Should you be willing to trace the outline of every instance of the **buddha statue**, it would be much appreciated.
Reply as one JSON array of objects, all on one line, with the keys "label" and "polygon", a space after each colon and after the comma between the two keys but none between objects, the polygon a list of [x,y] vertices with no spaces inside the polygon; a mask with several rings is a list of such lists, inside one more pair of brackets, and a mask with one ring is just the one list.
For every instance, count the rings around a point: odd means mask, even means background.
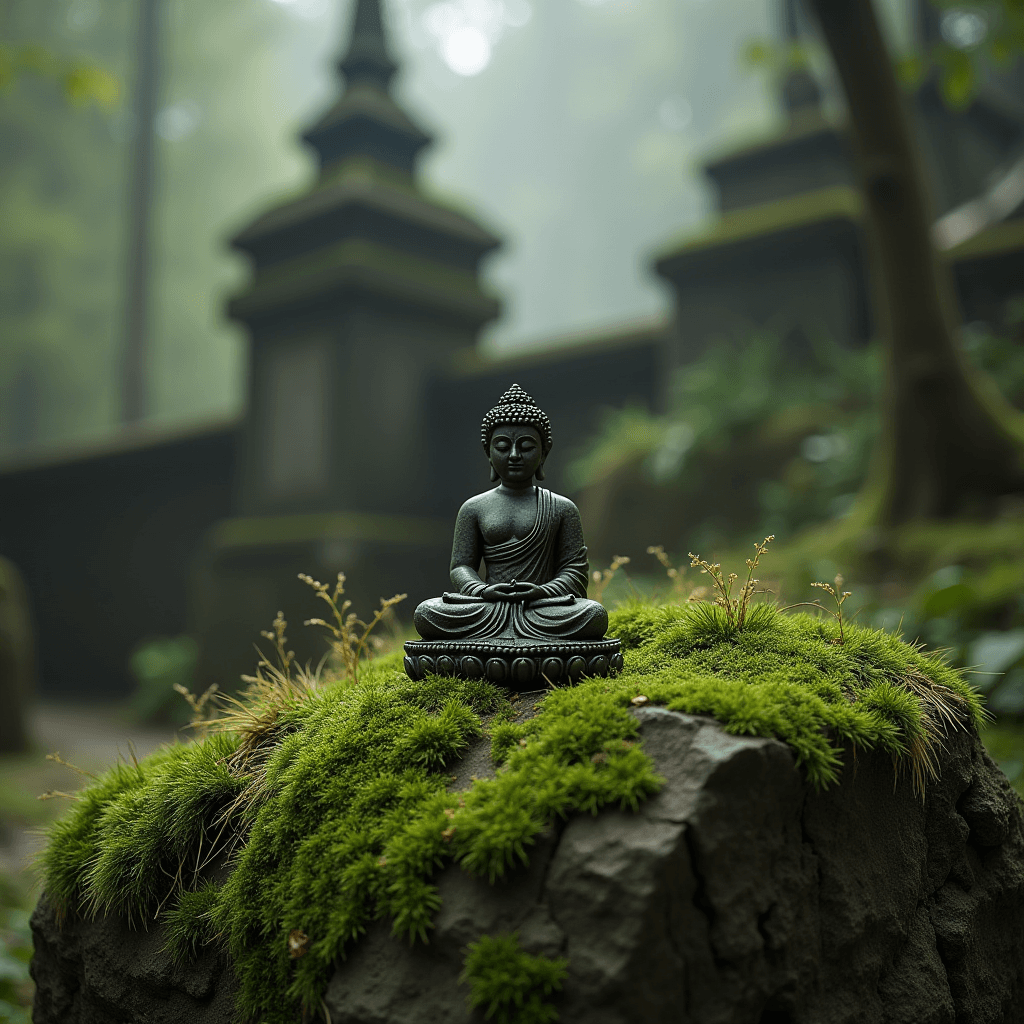
[{"label": "buddha statue", "polygon": [[413,622],[423,640],[406,643],[406,671],[415,680],[429,672],[487,678],[494,682],[523,685],[540,678],[553,684],[561,680],[576,681],[583,673],[605,675],[622,667],[618,641],[603,639],[609,617],[601,604],[587,599],[588,564],[579,512],[573,502],[534,483],[544,479],[543,466],[552,446],[551,421],[518,385],[513,385],[483,418],[481,441],[490,463],[493,488],[465,501],[455,524],[450,576],[454,591],[419,604]]}]

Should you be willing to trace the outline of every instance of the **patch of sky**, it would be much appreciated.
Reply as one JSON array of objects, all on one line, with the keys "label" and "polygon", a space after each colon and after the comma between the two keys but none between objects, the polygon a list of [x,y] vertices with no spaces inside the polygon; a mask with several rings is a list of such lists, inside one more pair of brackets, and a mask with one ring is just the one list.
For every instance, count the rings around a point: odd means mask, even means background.
[{"label": "patch of sky", "polygon": [[320,19],[328,12],[329,0],[269,0],[273,3],[285,8],[298,17],[310,21],[315,21]]},{"label": "patch of sky", "polygon": [[453,73],[466,77],[471,77],[483,71],[491,61],[494,48],[508,29],[522,28],[532,18],[532,8],[527,0],[446,0],[429,5],[421,16],[421,26],[432,39],[442,60]]}]

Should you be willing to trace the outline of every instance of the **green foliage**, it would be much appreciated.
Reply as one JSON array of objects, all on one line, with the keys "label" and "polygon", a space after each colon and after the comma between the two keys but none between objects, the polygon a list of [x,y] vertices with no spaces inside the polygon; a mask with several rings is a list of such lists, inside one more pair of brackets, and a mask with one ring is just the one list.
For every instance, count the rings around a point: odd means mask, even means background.
[{"label": "green foliage", "polygon": [[192,744],[168,746],[138,764],[119,763],[97,782],[78,792],[73,810],[50,827],[48,844],[42,858],[48,894],[61,913],[79,910],[122,913],[135,923],[152,916],[167,898],[197,879],[205,866],[220,814],[237,795],[243,783],[231,774],[224,762],[235,746],[230,737],[219,735]]},{"label": "green foliage", "polygon": [[[0,251],[0,352],[0,453],[27,445],[93,436],[117,422],[117,373],[123,316],[125,176],[128,165],[138,4],[57,0],[5,0],[0,17],[0,78],[8,81],[0,91]],[[280,195],[309,163],[282,125],[295,120],[294,93],[282,87],[281,71],[305,33],[304,22],[276,4],[240,4],[232,0],[211,0],[194,7],[162,3],[160,81],[156,139],[149,367],[153,414],[194,419],[233,411],[240,401],[241,346],[222,316],[224,294],[238,283],[237,259],[227,252],[223,241],[271,194]],[[125,84],[124,103],[110,104],[118,82]]]},{"label": "green foliage", "polygon": [[32,939],[29,924],[29,912],[24,907],[15,887],[4,876],[0,876],[0,1020],[9,1024],[30,1024],[33,986],[29,973],[29,964],[32,954]]},{"label": "green foliage", "polygon": [[343,674],[354,682],[358,682],[360,662],[371,658],[373,654],[373,641],[380,638],[370,636],[378,625],[386,621],[393,625],[395,621],[393,608],[406,598],[407,594],[397,594],[389,599],[381,599],[380,604],[369,622],[359,619],[356,613],[351,611],[352,601],[344,598],[346,574],[339,572],[333,588],[314,579],[307,574],[300,573],[298,578],[313,588],[318,598],[328,605],[330,612],[330,619],[314,618],[306,621],[305,625],[318,625],[326,630],[336,665],[340,664]]},{"label": "green foliage", "polygon": [[1019,722],[1002,722],[987,725],[981,735],[986,748],[1019,794],[1024,797],[1024,723]]},{"label": "green foliage", "polygon": [[747,68],[764,73],[776,81],[784,77],[788,72],[809,67],[813,57],[817,57],[816,47],[805,40],[791,40],[784,42],[764,37],[758,37],[747,41],[741,52],[741,61]]},{"label": "green foliage", "polygon": [[[789,538],[818,522],[852,522],[877,438],[882,370],[877,348],[849,352],[825,343],[801,350],[799,341],[759,335],[735,344],[723,340],[680,370],[671,387],[667,413],[657,416],[636,407],[609,414],[591,445],[570,468],[571,483],[584,490],[579,503],[601,508],[602,533],[589,537],[593,549],[610,555],[612,539],[624,536],[658,539],[674,552],[727,548],[740,536],[775,534]],[[1024,300],[1007,304],[1007,326],[996,331],[983,325],[970,325],[963,330],[964,349],[970,363],[987,373],[1010,403],[1024,409],[1024,348],[1020,340],[1024,309]],[[834,547],[829,530],[803,546],[808,566]],[[850,550],[829,570],[814,570],[816,579],[831,578],[839,567],[851,568],[858,550]],[[686,596],[674,582],[674,596]]]},{"label": "green foliage", "polygon": [[527,954],[520,948],[517,933],[504,936],[483,936],[476,942],[469,945],[461,980],[470,986],[469,1003],[474,1008],[485,1008],[485,1020],[495,1019],[497,1024],[550,1024],[558,1019],[557,1011],[546,998],[560,990],[567,973],[567,961],[561,958],[555,959]]},{"label": "green foliage", "polygon": [[962,50],[947,46],[937,48],[935,59],[942,70],[941,82],[943,95],[950,107],[954,109],[965,109],[973,97],[976,85],[976,72],[975,65],[968,54]]},{"label": "green foliage", "polygon": [[3,9],[0,46],[0,78],[7,82],[0,92],[0,233],[0,352],[0,449],[90,432],[109,421],[112,403],[109,362],[122,263],[121,210],[123,203],[120,127],[127,112],[114,108],[118,81],[125,80],[125,40],[133,9],[127,5],[106,5],[87,39],[73,38],[66,29],[68,8],[51,0],[8,0]]},{"label": "green foliage", "polygon": [[638,596],[634,596],[617,605],[614,611],[614,630],[611,635],[618,637],[624,650],[638,647],[651,639],[669,623],[677,620],[678,616],[677,610],[671,606],[661,605]]},{"label": "green foliage", "polygon": [[[611,806],[635,809],[662,784],[640,744],[632,705],[648,703],[715,717],[732,733],[779,737],[791,746],[811,783],[825,787],[835,778],[845,744],[885,749],[923,785],[936,763],[945,729],[979,722],[980,700],[953,670],[888,633],[850,626],[840,646],[835,624],[754,604],[740,629],[722,608],[706,603],[656,607],[634,600],[612,614],[611,632],[625,637],[626,669],[616,678],[591,680],[545,694],[534,717],[516,724],[505,692],[486,683],[432,677],[415,684],[402,673],[398,654],[362,666],[358,683],[348,678],[291,689],[265,714],[271,680],[251,698],[257,702],[248,718],[236,709],[223,720],[232,729],[164,749],[137,765],[120,764],[82,792],[68,815],[52,826],[43,861],[47,894],[64,913],[123,913],[135,922],[163,918],[170,951],[183,960],[214,939],[228,942],[238,977],[238,1012],[275,1024],[318,1005],[331,968],[374,919],[389,919],[396,937],[426,942],[440,900],[431,878],[447,862],[493,882],[527,859],[536,837],[554,821]],[[552,1009],[541,997],[558,987],[565,964],[527,956],[509,937],[480,939],[465,964],[474,1003],[500,1019],[545,1020]],[[448,766],[482,730],[487,715],[497,773],[459,793],[448,793]],[[210,884],[211,870],[227,867],[223,884]]]},{"label": "green foliage", "polygon": [[994,332],[982,325],[968,325],[964,331],[964,347],[972,363],[996,381],[1003,396],[1018,409],[1024,409],[1024,324],[1024,284],[1021,293],[1012,301],[1008,303],[1007,314],[1008,331]]},{"label": "green foliage", "polygon": [[133,718],[141,722],[170,722],[176,725],[186,725],[190,720],[189,706],[180,696],[182,689],[187,690],[192,686],[198,651],[197,643],[189,636],[165,637],[150,640],[135,650],[130,658],[130,667],[138,686],[132,697],[130,710]]},{"label": "green foliage", "polygon": [[[913,50],[900,55],[895,62],[897,76],[910,90],[919,87],[931,69],[937,70],[943,98],[952,109],[963,109],[970,104],[987,71],[1007,65],[1024,51],[1024,6],[1017,0],[987,0],[965,3],[960,0],[930,0],[940,13],[950,15],[954,22],[928,52]],[[747,42],[740,57],[746,66],[778,79],[792,69],[806,66],[817,54],[813,45],[802,41],[783,43],[762,37]]]},{"label": "green foliage", "polygon": [[[880,367],[875,350],[848,351],[831,344],[807,344],[760,334],[738,344],[720,341],[678,372],[670,388],[669,413],[657,417],[636,408],[610,414],[592,448],[571,467],[570,476],[576,486],[614,485],[661,496],[649,506],[670,505],[672,522],[686,524],[686,538],[666,537],[666,541],[695,549],[719,547],[725,536],[753,533],[791,534],[806,524],[845,512],[864,477],[877,430],[876,406],[880,385]],[[644,522],[644,510],[631,510],[629,535],[664,537],[657,525]]]},{"label": "green foliage", "polygon": [[195,958],[201,948],[216,940],[216,932],[213,915],[219,894],[219,886],[209,880],[203,880],[195,890],[185,890],[180,892],[175,903],[164,916],[167,947],[176,961],[187,962]]},{"label": "green foliage", "polygon": [[954,0],[931,0],[941,12],[952,19],[949,31],[943,30],[944,39],[934,46],[930,54],[922,55],[921,63],[929,62],[939,70],[943,96],[953,109],[962,109],[969,105],[975,94],[978,85],[993,68],[1004,67],[1024,52],[1024,5],[1018,0],[986,0],[967,4]]},{"label": "green foliage", "polygon": [[105,107],[114,107],[120,98],[120,85],[117,78],[100,66],[90,62],[66,58],[44,46],[34,45],[12,45],[0,42],[0,90],[11,87],[21,73],[29,72],[59,81],[67,100],[78,107],[93,103]]}]

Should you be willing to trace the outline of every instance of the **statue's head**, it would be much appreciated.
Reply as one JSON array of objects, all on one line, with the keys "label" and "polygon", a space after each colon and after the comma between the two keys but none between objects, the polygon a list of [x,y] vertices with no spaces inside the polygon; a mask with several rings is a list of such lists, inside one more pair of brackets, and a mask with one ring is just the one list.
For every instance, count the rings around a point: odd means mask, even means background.
[{"label": "statue's head", "polygon": [[514,384],[484,417],[481,430],[481,440],[492,467],[492,479],[500,478],[507,484],[520,481],[521,476],[527,482],[535,476],[543,480],[543,465],[552,445],[550,420],[527,393]]}]

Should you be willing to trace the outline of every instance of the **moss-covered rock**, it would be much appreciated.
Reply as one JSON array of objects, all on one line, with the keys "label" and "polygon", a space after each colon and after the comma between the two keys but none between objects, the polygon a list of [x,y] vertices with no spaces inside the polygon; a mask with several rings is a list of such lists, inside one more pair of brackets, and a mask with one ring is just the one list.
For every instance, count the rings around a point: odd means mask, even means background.
[{"label": "moss-covered rock", "polygon": [[[231,987],[239,1013],[271,1023],[327,1008],[335,1022],[470,1020],[468,996],[512,1020],[678,1020],[756,1020],[764,1008],[803,1021],[888,1019],[850,1006],[876,1003],[886,985],[923,1015],[891,1019],[939,1020],[983,984],[1002,998],[1021,997],[1021,964],[1024,858],[1020,805],[978,744],[975,728],[982,709],[972,689],[939,661],[887,634],[848,627],[841,645],[833,628],[813,618],[757,610],[737,632],[710,606],[667,608],[633,605],[613,617],[627,651],[625,673],[517,704],[487,684],[433,678],[414,685],[389,661],[368,670],[357,685],[339,682],[250,709],[251,728],[178,747],[101,780],[54,829],[46,856],[46,893],[36,913],[37,1021],[121,1020],[128,1004],[100,993],[94,979],[99,933],[122,936],[126,920],[158,922],[145,941],[151,969],[131,975],[158,1002],[189,958],[228,949],[231,970],[193,1003],[190,1019],[214,1021]],[[508,977],[488,973],[486,952],[513,941],[521,953]],[[169,947],[158,969],[150,948],[154,933]],[[1001,923],[997,908],[1017,909],[1016,924]],[[567,956],[567,976],[559,995],[557,963]],[[967,949],[947,957],[944,936]]]}]

